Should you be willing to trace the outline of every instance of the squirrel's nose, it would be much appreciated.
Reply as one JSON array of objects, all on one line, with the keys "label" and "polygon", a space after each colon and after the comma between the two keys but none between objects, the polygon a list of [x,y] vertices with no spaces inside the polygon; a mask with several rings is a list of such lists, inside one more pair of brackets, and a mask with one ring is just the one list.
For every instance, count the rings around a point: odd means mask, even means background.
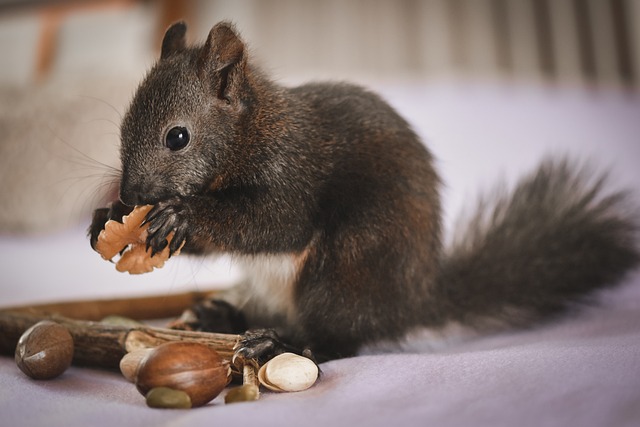
[{"label": "squirrel's nose", "polygon": [[140,192],[135,189],[129,188],[125,188],[121,186],[119,194],[119,198],[122,203],[128,206],[134,206],[143,204],[143,198]]},{"label": "squirrel's nose", "polygon": [[128,206],[132,206],[149,204],[153,204],[151,192],[146,189],[145,186],[129,178],[128,174],[123,174],[120,185],[119,194],[119,198],[122,203]]}]

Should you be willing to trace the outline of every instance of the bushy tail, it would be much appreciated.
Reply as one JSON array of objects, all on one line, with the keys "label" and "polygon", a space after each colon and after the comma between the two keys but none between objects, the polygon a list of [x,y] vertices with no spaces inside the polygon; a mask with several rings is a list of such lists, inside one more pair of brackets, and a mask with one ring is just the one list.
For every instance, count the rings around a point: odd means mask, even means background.
[{"label": "bushy tail", "polygon": [[637,243],[638,226],[633,212],[627,205],[628,195],[622,192],[608,194],[604,193],[605,177],[594,178],[586,168],[577,168],[567,161],[555,161],[547,160],[531,175],[522,180],[509,195],[497,195],[492,202],[482,201],[478,211],[454,242],[445,256],[437,289],[439,300],[445,302],[448,319],[478,326],[489,320],[492,326],[496,320],[511,324],[523,324],[558,311],[592,291],[619,283],[625,274],[640,263],[640,253]]}]

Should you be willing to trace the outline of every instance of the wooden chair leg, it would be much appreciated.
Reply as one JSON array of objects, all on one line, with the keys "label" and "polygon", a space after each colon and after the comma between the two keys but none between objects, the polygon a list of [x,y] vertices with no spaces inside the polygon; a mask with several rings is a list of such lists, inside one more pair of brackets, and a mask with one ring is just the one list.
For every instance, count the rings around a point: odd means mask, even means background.
[{"label": "wooden chair leg", "polygon": [[60,13],[55,10],[46,10],[41,13],[41,27],[38,41],[35,74],[34,78],[36,82],[41,82],[49,75],[53,65],[57,51],[59,30],[61,25],[62,18]]}]

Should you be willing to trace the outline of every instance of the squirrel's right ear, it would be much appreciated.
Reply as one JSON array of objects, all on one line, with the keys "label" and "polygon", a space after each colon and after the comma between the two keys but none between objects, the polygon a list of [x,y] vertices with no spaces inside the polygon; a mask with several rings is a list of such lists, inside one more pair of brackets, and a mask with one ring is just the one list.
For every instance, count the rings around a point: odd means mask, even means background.
[{"label": "squirrel's right ear", "polygon": [[219,98],[230,101],[237,95],[243,80],[246,62],[245,53],[245,46],[233,24],[224,21],[217,24],[211,29],[199,60],[199,70],[201,77],[211,79]]},{"label": "squirrel's right ear", "polygon": [[186,33],[187,27],[184,22],[177,22],[168,28],[165,34],[162,42],[161,55],[160,59],[163,60],[184,49],[186,45]]}]

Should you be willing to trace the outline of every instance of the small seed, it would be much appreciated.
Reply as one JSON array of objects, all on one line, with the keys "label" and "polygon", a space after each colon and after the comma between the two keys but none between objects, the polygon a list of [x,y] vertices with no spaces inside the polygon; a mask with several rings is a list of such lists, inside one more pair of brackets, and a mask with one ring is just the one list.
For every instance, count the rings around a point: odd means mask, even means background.
[{"label": "small seed", "polygon": [[191,399],[188,394],[182,391],[164,387],[157,387],[151,389],[146,396],[146,403],[149,407],[171,409],[188,409],[192,407]]},{"label": "small seed", "polygon": [[225,399],[226,404],[232,403],[252,401],[258,400],[259,396],[259,390],[258,386],[251,384],[245,384],[245,385],[233,388],[226,394]]},{"label": "small seed", "polygon": [[37,323],[23,333],[18,342],[15,353],[15,361],[22,372],[34,379],[52,379],[62,374],[70,365],[72,361],[74,348],[73,339],[67,328],[57,323],[45,320]]},{"label": "small seed", "polygon": [[116,315],[111,315],[104,317],[101,321],[101,323],[105,323],[114,326],[134,327],[138,327],[143,325],[143,323],[137,321],[127,317]]}]

